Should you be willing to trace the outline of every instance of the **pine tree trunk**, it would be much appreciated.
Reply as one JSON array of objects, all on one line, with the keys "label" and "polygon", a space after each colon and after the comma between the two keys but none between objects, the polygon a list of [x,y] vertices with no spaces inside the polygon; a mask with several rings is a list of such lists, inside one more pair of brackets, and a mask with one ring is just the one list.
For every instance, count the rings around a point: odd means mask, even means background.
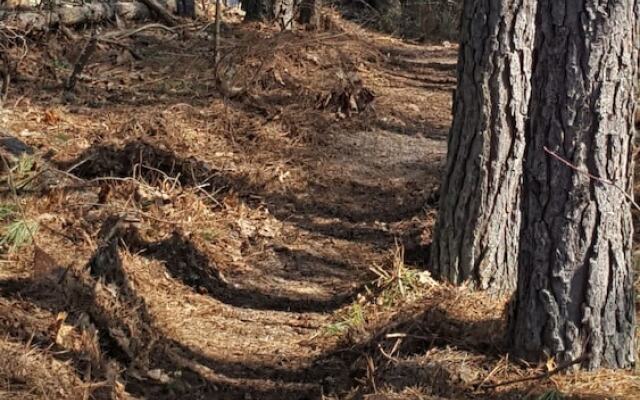
[{"label": "pine tree trunk", "polygon": [[245,21],[272,21],[274,17],[274,0],[241,0],[241,7],[245,12]]},{"label": "pine tree trunk", "polygon": [[[634,91],[638,62],[640,0],[628,0],[602,3],[598,0],[539,0],[536,41],[536,59],[531,106],[531,130],[527,140],[523,203],[524,207],[518,290],[510,324],[512,345],[517,356],[535,360],[553,356],[560,362],[585,358],[581,365],[591,369],[604,366],[615,368],[631,366],[634,362],[633,338],[635,318],[631,254],[632,222],[628,197],[632,195],[632,155]],[[613,182],[615,186],[594,178],[595,176]]]},{"label": "pine tree trunk", "polygon": [[320,26],[319,22],[320,14],[321,0],[301,0],[299,8],[299,15],[298,22],[301,24],[306,24],[311,29],[315,29]]},{"label": "pine tree trunk", "polygon": [[274,0],[274,12],[277,22],[282,31],[291,30],[293,26],[294,12],[294,0]]},{"label": "pine tree trunk", "polygon": [[196,18],[196,11],[195,0],[176,0],[177,15],[184,17],[188,17],[194,19]]},{"label": "pine tree trunk", "polygon": [[519,201],[522,173],[522,158],[524,150],[524,130],[529,101],[534,22],[534,0],[465,0],[461,28],[461,40],[458,65],[458,87],[454,97],[453,122],[448,141],[448,153],[441,191],[439,217],[432,247],[432,266],[436,276],[457,284],[468,281],[477,288],[505,292],[515,289],[520,221]]}]

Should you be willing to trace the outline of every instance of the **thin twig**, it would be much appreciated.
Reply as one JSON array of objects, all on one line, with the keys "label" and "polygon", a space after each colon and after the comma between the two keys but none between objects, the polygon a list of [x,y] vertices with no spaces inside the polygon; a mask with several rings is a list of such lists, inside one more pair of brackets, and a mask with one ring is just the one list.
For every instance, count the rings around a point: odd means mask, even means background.
[{"label": "thin twig", "polygon": [[530,377],[526,377],[497,383],[497,384],[488,385],[483,387],[485,389],[491,389],[495,388],[529,381],[545,379],[550,377],[576,364],[578,364],[589,359],[589,355],[586,354],[574,359],[561,364],[557,367],[549,371]]},{"label": "thin twig", "polygon": [[602,183],[607,184],[615,188],[620,191],[627,200],[633,205],[636,210],[640,211],[640,206],[634,200],[632,196],[627,193],[624,189],[619,186],[614,182],[608,179],[596,176],[585,170],[578,167],[551,150],[544,146],[544,151],[559,161],[573,170],[591,179]]},{"label": "thin twig", "polygon": [[476,390],[477,390],[481,389],[486,382],[499,370],[502,365],[503,360],[507,365],[508,361],[508,353],[505,358],[500,360],[497,364],[483,380],[476,386]]},{"label": "thin twig", "polygon": [[157,29],[164,30],[173,34],[176,34],[176,30],[182,26],[171,27],[158,23],[150,23],[134,29],[128,31],[122,32],[114,32],[103,35],[100,39],[107,39],[120,40],[132,36],[145,30],[153,29]]}]

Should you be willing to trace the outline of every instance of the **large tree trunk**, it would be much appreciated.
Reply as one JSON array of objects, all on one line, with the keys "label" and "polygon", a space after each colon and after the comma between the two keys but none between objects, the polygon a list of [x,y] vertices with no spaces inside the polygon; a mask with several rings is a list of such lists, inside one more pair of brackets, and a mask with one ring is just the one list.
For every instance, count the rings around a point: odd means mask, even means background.
[{"label": "large tree trunk", "polygon": [[273,20],[274,16],[274,0],[241,0],[241,6],[245,13],[245,21],[269,21]]},{"label": "large tree trunk", "polygon": [[276,21],[282,30],[289,30],[292,28],[294,16],[294,0],[241,0],[242,9],[246,12],[245,17],[245,21],[260,21],[271,22]]},{"label": "large tree trunk", "polygon": [[310,29],[314,29],[318,28],[320,24],[319,21],[320,16],[321,0],[301,0],[299,8],[299,15],[298,22],[301,24],[306,24]]},{"label": "large tree trunk", "polygon": [[510,324],[512,345],[517,356],[535,360],[552,356],[560,363],[580,359],[583,367],[628,367],[634,363],[634,302],[631,253],[632,223],[629,198],[632,194],[633,97],[638,61],[640,0],[602,2],[598,0],[539,0],[530,133],[527,139],[523,203],[524,207],[518,290]]},{"label": "large tree trunk", "polygon": [[441,191],[439,216],[432,248],[432,266],[436,275],[457,284],[468,281],[477,288],[503,292],[515,289],[520,222],[519,199],[521,185],[525,122],[529,104],[534,22],[534,0],[466,0],[464,6],[458,67],[458,87],[454,98],[453,121],[448,143],[448,153]]},{"label": "large tree trunk", "polygon": [[176,0],[176,8],[178,16],[187,17],[194,19],[196,18],[196,9],[195,0]]},{"label": "large tree trunk", "polygon": [[274,13],[276,17],[276,20],[282,31],[283,30],[291,30],[293,26],[294,12],[294,0],[275,0],[274,5]]}]

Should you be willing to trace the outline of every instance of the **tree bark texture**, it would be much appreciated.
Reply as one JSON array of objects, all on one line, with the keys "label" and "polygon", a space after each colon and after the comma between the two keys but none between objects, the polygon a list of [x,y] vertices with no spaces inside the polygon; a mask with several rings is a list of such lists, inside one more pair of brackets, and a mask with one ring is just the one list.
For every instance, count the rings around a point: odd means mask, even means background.
[{"label": "tree bark texture", "polygon": [[298,22],[301,24],[306,24],[311,29],[317,29],[320,25],[319,21],[320,15],[321,0],[301,0],[299,8],[299,15]]},{"label": "tree bark texture", "polygon": [[294,0],[275,0],[274,5],[274,13],[278,24],[281,30],[291,30],[293,26],[294,12]]},{"label": "tree bark texture", "polygon": [[633,196],[632,155],[634,95],[638,63],[640,1],[560,0],[539,0],[535,51],[536,57],[524,176],[523,221],[518,289],[510,322],[511,342],[517,356],[535,360],[552,356],[560,363],[583,358],[582,367],[630,367],[634,362],[633,338],[635,318],[631,253],[632,221],[628,196]]},{"label": "tree bark texture", "polygon": [[518,243],[521,218],[519,204],[524,146],[524,132],[531,90],[530,84],[534,30],[535,0],[465,0],[461,26],[461,40],[458,64],[458,87],[454,96],[453,122],[448,141],[448,153],[440,196],[439,216],[432,246],[431,264],[436,276],[456,284],[466,281],[479,289],[510,293],[516,286]]},{"label": "tree bark texture", "polygon": [[177,15],[184,17],[188,17],[194,19],[196,18],[196,7],[195,0],[176,0],[176,5]]},{"label": "tree bark texture", "polygon": [[241,0],[241,4],[242,8],[245,12],[245,21],[254,21],[277,22],[279,26],[282,30],[291,30],[293,25],[294,13],[294,0]]},{"label": "tree bark texture", "polygon": [[245,21],[269,21],[273,20],[274,16],[274,0],[241,0],[241,6],[245,13]]}]

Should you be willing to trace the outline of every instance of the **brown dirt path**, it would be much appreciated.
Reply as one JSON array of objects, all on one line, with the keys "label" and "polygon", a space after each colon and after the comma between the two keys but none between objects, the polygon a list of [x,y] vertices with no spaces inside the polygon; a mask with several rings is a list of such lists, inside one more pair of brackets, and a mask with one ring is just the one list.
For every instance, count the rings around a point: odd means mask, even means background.
[{"label": "brown dirt path", "polygon": [[[15,86],[2,115],[3,134],[13,135],[34,148],[37,162],[26,175],[39,183],[20,192],[27,215],[41,223],[36,240],[50,262],[76,272],[61,287],[33,278],[33,259],[28,249],[6,256],[13,266],[2,271],[2,303],[16,314],[0,325],[12,344],[39,329],[42,346],[52,339],[46,328],[65,311],[63,326],[82,337],[86,318],[97,327],[99,342],[93,375],[79,377],[85,381],[107,379],[110,359],[120,368],[115,386],[119,395],[152,398],[304,399],[342,391],[354,385],[351,365],[336,353],[344,337],[326,333],[372,281],[371,265],[388,266],[395,240],[406,247],[408,257],[424,260],[423,235],[429,233],[431,205],[444,152],[456,50],[439,46],[415,46],[372,35],[361,38],[321,34],[317,42],[301,34],[288,38],[276,35],[268,39],[276,48],[275,57],[262,73],[256,89],[243,99],[225,100],[217,96],[206,59],[207,43],[197,38],[178,44],[149,33],[130,40],[143,60],[132,59],[119,49],[101,48],[71,103],[61,103],[55,88],[56,74],[64,74],[64,53],[72,44],[54,38],[47,53],[30,52],[33,69]],[[346,70],[359,73],[365,86],[376,92],[375,109],[343,119],[315,107],[314,97],[336,86],[336,75]],[[257,39],[249,26],[229,33],[241,46]],[[51,164],[93,184],[78,185],[54,171],[44,171]],[[80,368],[87,358],[81,345],[69,358]],[[251,71],[253,58],[261,57],[260,51],[248,51],[245,62]],[[135,218],[115,239],[107,233]],[[35,305],[37,319],[26,318]],[[51,175],[54,182],[39,180]],[[8,192],[2,202],[12,201]]]}]

